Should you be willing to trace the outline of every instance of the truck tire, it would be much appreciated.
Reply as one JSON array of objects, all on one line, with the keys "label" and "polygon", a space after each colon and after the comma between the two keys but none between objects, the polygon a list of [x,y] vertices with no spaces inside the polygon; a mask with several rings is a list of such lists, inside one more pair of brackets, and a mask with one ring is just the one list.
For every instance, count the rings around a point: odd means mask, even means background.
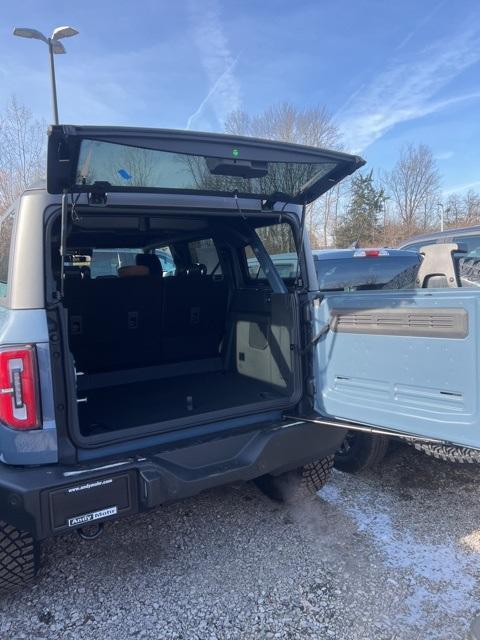
[{"label": "truck tire", "polygon": [[374,466],[378,464],[384,457],[388,448],[389,440],[388,436],[376,435],[371,435],[366,433],[350,431],[347,435],[342,445],[335,455],[335,468],[348,473],[355,473]]},{"label": "truck tire", "polygon": [[444,461],[466,464],[480,463],[480,451],[464,447],[460,447],[436,444],[422,443],[414,443],[413,446],[418,450],[434,458]]},{"label": "truck tire", "polygon": [[35,577],[38,571],[39,565],[39,543],[34,540],[30,533],[21,531],[10,525],[0,520],[0,594],[7,594],[15,591],[30,583]]},{"label": "truck tire", "polygon": [[306,465],[302,469],[302,483],[301,483],[310,494],[315,494],[329,481],[334,464],[334,456],[332,455],[320,459]]},{"label": "truck tire", "polygon": [[256,486],[266,495],[271,499],[277,502],[286,503],[294,503],[313,495],[325,485],[330,477],[334,462],[334,456],[326,456],[297,469],[275,476],[268,474],[255,479]]}]

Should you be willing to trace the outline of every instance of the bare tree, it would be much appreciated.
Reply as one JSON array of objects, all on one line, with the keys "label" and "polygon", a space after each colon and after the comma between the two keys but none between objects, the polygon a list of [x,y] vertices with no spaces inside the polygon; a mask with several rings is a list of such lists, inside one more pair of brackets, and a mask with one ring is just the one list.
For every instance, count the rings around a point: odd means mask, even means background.
[{"label": "bare tree", "polygon": [[268,108],[260,114],[252,116],[243,111],[236,111],[230,114],[225,124],[226,132],[240,135],[244,135],[314,146],[318,147],[339,148],[340,142],[340,136],[339,131],[331,116],[325,108],[320,106],[300,109],[287,101]]},{"label": "bare tree", "polygon": [[11,97],[5,109],[0,115],[0,210],[6,209],[26,187],[39,178],[44,177],[45,173],[46,123],[34,118],[29,108],[19,103],[15,97]]},{"label": "bare tree", "polygon": [[406,234],[411,234],[419,230],[423,230],[429,227],[438,202],[440,185],[440,176],[431,150],[428,146],[421,144],[417,146],[409,145],[403,148],[400,157],[392,171],[386,175],[386,186],[392,201],[395,206],[398,218]]},{"label": "bare tree", "polygon": [[[300,109],[288,102],[277,104],[256,115],[250,115],[244,111],[236,111],[230,114],[225,124],[226,132],[236,134],[308,145],[312,146],[337,149],[341,148],[341,137],[337,126],[326,109],[320,106]],[[328,245],[339,203],[339,189],[334,189],[308,207],[307,214],[307,226],[313,247]],[[298,175],[299,180],[304,178]]]},{"label": "bare tree", "polygon": [[448,227],[468,226],[480,223],[480,194],[470,189],[464,196],[457,193],[453,193],[447,198],[444,206],[446,222]]}]

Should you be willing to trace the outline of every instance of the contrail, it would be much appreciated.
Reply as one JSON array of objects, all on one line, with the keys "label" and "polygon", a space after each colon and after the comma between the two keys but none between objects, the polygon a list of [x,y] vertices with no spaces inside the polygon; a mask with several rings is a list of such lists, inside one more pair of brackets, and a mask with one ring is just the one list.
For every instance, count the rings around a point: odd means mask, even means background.
[{"label": "contrail", "polygon": [[199,106],[195,112],[189,116],[188,121],[187,119],[186,129],[189,130],[194,120],[199,116],[210,99],[214,94],[217,89],[220,85],[224,78],[232,71],[238,60],[240,56],[237,56],[232,62],[217,79],[212,86],[205,97],[201,102]]},{"label": "contrail", "polygon": [[438,5],[435,6],[433,10],[422,19],[418,23],[416,27],[409,33],[395,49],[395,51],[398,51],[404,47],[418,31],[426,25],[442,7],[445,4],[446,0],[441,0]]}]

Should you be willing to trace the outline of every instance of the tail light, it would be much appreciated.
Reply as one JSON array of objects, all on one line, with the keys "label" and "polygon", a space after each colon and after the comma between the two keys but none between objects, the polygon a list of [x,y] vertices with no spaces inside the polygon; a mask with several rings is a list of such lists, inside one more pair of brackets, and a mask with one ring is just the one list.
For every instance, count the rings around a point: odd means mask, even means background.
[{"label": "tail light", "polygon": [[34,429],[41,426],[39,406],[38,373],[35,346],[26,345],[19,347],[0,348],[0,421],[13,429]]}]

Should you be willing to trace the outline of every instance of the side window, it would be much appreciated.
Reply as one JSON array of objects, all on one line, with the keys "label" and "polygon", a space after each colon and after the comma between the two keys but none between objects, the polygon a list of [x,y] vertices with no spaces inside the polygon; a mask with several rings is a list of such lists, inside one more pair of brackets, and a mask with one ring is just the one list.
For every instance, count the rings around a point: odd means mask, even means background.
[{"label": "side window", "polygon": [[436,242],[431,240],[430,240],[426,240],[422,242],[418,242],[401,248],[404,250],[413,251],[419,251],[421,247],[433,244]]},{"label": "side window", "polygon": [[[298,264],[298,257],[293,232],[291,226],[287,223],[281,223],[258,228],[257,227],[256,232],[270,256],[275,267],[281,278],[285,280],[289,280],[296,277]],[[265,276],[253,251],[250,245],[245,246],[245,257],[247,265],[248,274],[251,280],[265,280]]]},{"label": "side window", "polygon": [[7,292],[8,278],[8,272],[13,225],[15,218],[15,210],[4,215],[0,220],[0,297],[5,297]]},{"label": "side window", "polygon": [[193,264],[198,264],[205,265],[207,274],[221,275],[222,271],[219,256],[214,242],[212,238],[189,242],[188,244],[188,248],[191,260]]},{"label": "side window", "polygon": [[159,259],[162,266],[163,276],[164,277],[174,276],[176,273],[176,267],[174,259],[172,255],[170,247],[168,246],[158,247],[155,249],[155,253]]},{"label": "side window", "polygon": [[480,258],[480,236],[461,236],[459,237],[454,237],[453,241],[467,250],[467,258]]},{"label": "side window", "polygon": [[132,266],[136,264],[136,255],[143,252],[141,249],[133,249],[120,248],[116,249],[94,249],[90,261],[90,272],[91,278],[104,277],[116,277],[118,274],[118,269],[123,266]]}]

